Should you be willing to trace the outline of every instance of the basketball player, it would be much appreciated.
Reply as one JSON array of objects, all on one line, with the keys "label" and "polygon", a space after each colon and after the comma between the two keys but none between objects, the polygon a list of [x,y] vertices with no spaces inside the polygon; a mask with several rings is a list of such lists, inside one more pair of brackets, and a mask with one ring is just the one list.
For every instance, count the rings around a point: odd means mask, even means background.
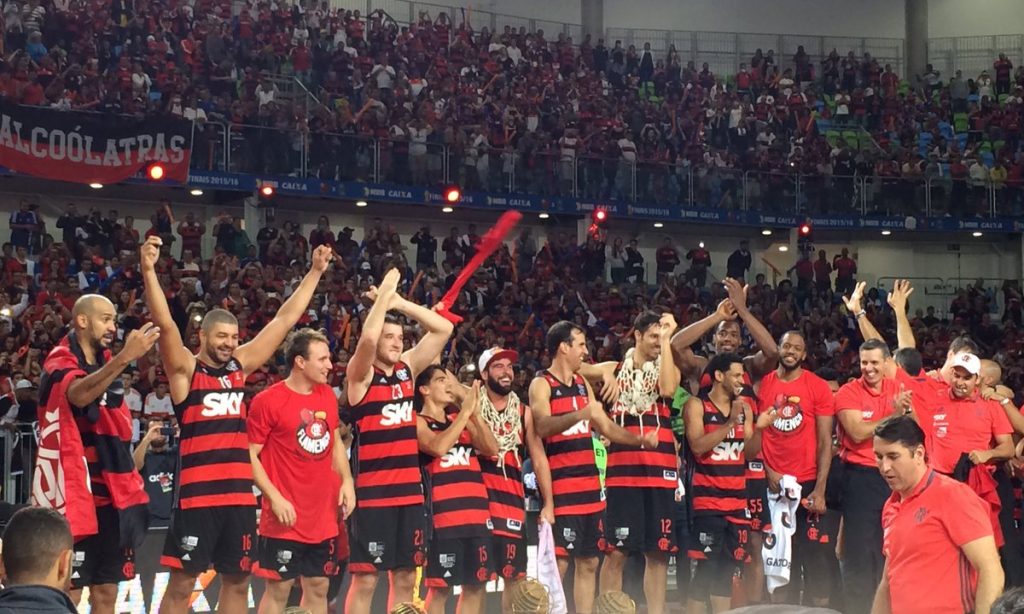
[{"label": "basketball player", "polygon": [[153,320],[163,330],[164,340],[159,346],[162,363],[169,379],[171,395],[180,428],[180,468],[177,499],[161,562],[172,571],[161,609],[162,614],[186,613],[198,575],[213,566],[222,580],[217,609],[230,612],[246,611],[248,599],[248,578],[253,560],[256,516],[253,476],[246,430],[245,379],[270,359],[307,308],[320,279],[334,256],[330,248],[322,245],[313,251],[310,270],[273,319],[249,342],[238,346],[238,323],[234,315],[220,308],[209,311],[201,321],[199,354],[193,355],[184,345],[154,268],[162,241],[156,236],[148,238],[141,248],[140,262],[145,286],[145,299]]},{"label": "basketball player", "polygon": [[[536,433],[531,412],[512,389],[515,378],[514,364],[518,359],[517,351],[499,348],[490,348],[482,353],[476,364],[484,385],[476,418],[483,421],[493,433],[500,451],[495,457],[479,456],[479,462],[488,494],[493,530],[492,553],[496,574],[503,579],[502,610],[510,612],[517,585],[525,580],[527,557],[525,498],[522,476],[522,462],[524,446],[531,460],[542,502],[539,519],[554,525],[554,510],[551,489],[551,474],[542,442]],[[456,401],[461,403],[470,388],[459,383],[453,374],[448,375]]]},{"label": "basketball player", "polygon": [[575,562],[574,599],[576,612],[591,612],[594,602],[598,554],[605,548],[604,521],[605,504],[602,498],[602,489],[593,451],[591,425],[614,444],[653,450],[658,444],[658,433],[651,429],[642,436],[630,432],[614,423],[594,398],[590,385],[578,372],[588,353],[584,330],[570,321],[560,321],[547,331],[546,344],[551,366],[537,375],[530,387],[530,405],[537,431],[544,443],[551,471],[555,521],[553,529],[556,553],[560,573],[565,576],[571,555]]},{"label": "basketball player", "polygon": [[[305,328],[291,334],[286,344],[285,357],[290,369],[288,377],[256,395],[252,402],[247,423],[250,453],[255,482],[263,494],[257,561],[252,572],[267,581],[259,610],[261,614],[278,614],[285,609],[295,578],[301,577],[302,605],[314,614],[327,614],[329,578],[337,573],[335,543],[338,533],[338,503],[342,505],[344,517],[355,509],[355,494],[346,450],[340,435],[336,397],[327,382],[332,370],[329,340],[323,333]],[[339,490],[339,498],[328,495]]]},{"label": "basketball player", "polygon": [[[54,508],[67,518],[75,541],[70,578],[76,604],[82,587],[89,586],[91,612],[114,614],[119,582],[134,578],[134,550],[145,536],[147,495],[129,450],[132,423],[124,398],[121,374],[129,365],[149,352],[160,336],[161,328],[148,324],[128,334],[123,349],[113,356],[109,349],[117,330],[116,308],[106,297],[92,294],[80,297],[72,308],[71,332],[49,353],[43,365],[39,411],[40,443],[32,496],[34,505]],[[73,457],[66,452],[71,448],[78,448]]]},{"label": "basketball player", "polygon": [[613,444],[609,447],[606,477],[607,521],[610,530],[606,551],[607,555],[601,569],[601,591],[621,591],[623,566],[630,552],[643,552],[646,560],[644,587],[648,611],[652,614],[663,614],[665,606],[668,562],[669,555],[677,550],[673,525],[676,505],[675,492],[678,482],[677,461],[667,402],[674,394],[680,380],[680,374],[671,357],[670,339],[677,325],[672,315],[649,311],[639,314],[633,324],[634,348],[628,350],[622,361],[583,366],[580,372],[592,381],[603,373],[616,377],[620,395],[610,411],[612,419],[637,436],[653,431],[657,437],[657,446],[647,451]]},{"label": "basketball player", "polygon": [[[356,490],[359,504],[352,517],[352,541],[350,567],[353,577],[346,601],[345,611],[351,614],[368,614],[380,571],[390,571],[389,606],[412,599],[416,575],[415,568],[425,563],[426,521],[413,402],[415,377],[429,366],[441,352],[453,329],[453,324],[437,313],[403,299],[395,290],[401,274],[393,268],[386,273],[379,288],[372,288],[367,297],[375,302],[367,313],[359,341],[346,370],[346,391],[355,432],[354,450]],[[403,352],[403,325],[387,314],[389,309],[416,321],[426,333],[413,348]]]},{"label": "basketball player", "polygon": [[458,614],[480,614],[483,610],[486,584],[494,573],[490,552],[491,523],[487,491],[481,473],[477,454],[497,456],[498,446],[493,434],[486,425],[474,419],[479,406],[480,386],[478,381],[462,401],[460,410],[453,405],[448,377],[442,366],[430,365],[416,378],[417,436],[430,486],[431,520],[433,528],[428,549],[429,555],[424,581],[428,588],[426,607],[428,614],[444,614],[446,601],[455,586],[462,587],[457,609]]},{"label": "basketball player", "polygon": [[750,399],[743,395],[745,371],[742,357],[733,353],[719,353],[707,364],[714,381],[709,391],[687,401],[684,416],[692,476],[688,489],[692,498],[694,540],[689,545],[689,557],[698,562],[691,585],[687,607],[690,614],[698,614],[704,611],[705,598],[710,598],[713,613],[730,610],[733,573],[748,557],[749,524],[746,497],[746,459],[757,457],[761,447],[761,434],[775,419],[779,412],[773,407],[760,414],[755,423]]}]

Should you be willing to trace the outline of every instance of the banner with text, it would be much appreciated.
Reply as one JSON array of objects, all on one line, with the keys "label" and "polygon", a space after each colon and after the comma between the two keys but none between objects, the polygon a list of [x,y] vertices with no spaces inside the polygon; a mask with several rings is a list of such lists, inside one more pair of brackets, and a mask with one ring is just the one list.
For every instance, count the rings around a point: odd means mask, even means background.
[{"label": "banner with text", "polygon": [[139,119],[122,116],[56,110],[47,108],[0,104],[0,165],[17,172],[47,179],[84,183],[115,183],[132,177],[152,163],[162,164],[166,180],[182,182],[187,181],[192,139],[192,122],[176,116],[154,117]]}]

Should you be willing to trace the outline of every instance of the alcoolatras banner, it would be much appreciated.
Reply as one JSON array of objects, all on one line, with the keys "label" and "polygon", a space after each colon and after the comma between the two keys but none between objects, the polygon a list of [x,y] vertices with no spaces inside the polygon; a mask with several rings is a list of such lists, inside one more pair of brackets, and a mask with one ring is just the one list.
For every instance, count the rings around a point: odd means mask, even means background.
[{"label": "alcoolatras banner", "polygon": [[176,116],[164,116],[139,119],[124,116],[53,110],[48,108],[13,105],[0,103],[0,165],[16,172],[47,179],[85,183],[115,183],[134,176],[151,163],[159,163],[164,167],[165,179],[182,182],[187,180],[192,138],[192,122]]}]

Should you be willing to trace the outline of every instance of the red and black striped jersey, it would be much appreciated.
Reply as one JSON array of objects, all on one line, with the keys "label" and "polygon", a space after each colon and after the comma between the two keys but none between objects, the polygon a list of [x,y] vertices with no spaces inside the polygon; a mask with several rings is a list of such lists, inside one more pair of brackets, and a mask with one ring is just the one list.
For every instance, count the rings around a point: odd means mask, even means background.
[{"label": "red and black striped jersey", "polygon": [[[461,539],[475,537],[485,537],[491,534],[492,527],[487,490],[484,484],[479,461],[468,430],[464,429],[456,442],[446,454],[440,457],[425,456],[424,465],[430,484],[430,506],[434,535],[440,539]],[[441,422],[424,415],[420,415],[432,431],[438,432],[446,430],[452,424],[451,415],[458,410],[446,409],[445,421]]]},{"label": "red and black striped jersey", "polygon": [[[596,464],[589,420],[582,420],[562,432],[543,439],[551,473],[555,516],[584,515],[604,511],[605,505],[598,470]],[[582,376],[574,375],[572,383],[564,384],[547,370],[540,373],[550,387],[550,414],[555,417],[582,410],[590,402]]]},{"label": "red and black striped jersey", "polygon": [[635,416],[629,413],[613,411],[611,417],[615,422],[631,433],[641,436],[651,431],[658,431],[658,446],[654,449],[645,449],[613,443],[608,447],[608,456],[605,484],[607,488],[632,487],[676,489],[678,484],[677,461],[669,409],[664,399],[657,399],[652,410],[640,416]]},{"label": "red and black striped jersey", "polygon": [[181,509],[221,506],[255,506],[256,500],[253,491],[253,477],[249,454],[246,427],[247,408],[245,402],[244,373],[240,364],[233,358],[223,367],[213,367],[202,362],[197,356],[189,393],[183,403],[175,404],[174,410],[180,425],[180,460],[178,504]]},{"label": "red and black striped jersey", "polygon": [[[479,460],[484,482],[488,492],[490,512],[493,525],[493,534],[516,538],[521,537],[525,522],[525,496],[522,478],[522,445],[516,450],[510,450],[505,453],[502,465],[498,459],[481,456]],[[524,404],[520,404],[519,413],[520,440],[525,440],[524,414],[530,409]]]},{"label": "red and black striped jersey", "polygon": [[[742,523],[747,521],[746,478],[746,460],[744,454],[744,432],[745,426],[742,422],[733,426],[725,439],[705,454],[693,457],[694,461],[691,465],[692,476],[689,490],[694,516],[709,515],[726,516],[730,521]],[[703,421],[705,433],[712,433],[724,427],[728,419],[714,404],[711,400],[705,397],[703,401]]]},{"label": "red and black striped jersey", "polygon": [[391,507],[424,504],[424,499],[421,478],[415,415],[413,409],[414,387],[412,372],[406,364],[398,362],[390,375],[375,366],[373,371],[372,382],[362,400],[352,406],[350,413],[355,435],[352,454],[358,504],[363,507]]}]

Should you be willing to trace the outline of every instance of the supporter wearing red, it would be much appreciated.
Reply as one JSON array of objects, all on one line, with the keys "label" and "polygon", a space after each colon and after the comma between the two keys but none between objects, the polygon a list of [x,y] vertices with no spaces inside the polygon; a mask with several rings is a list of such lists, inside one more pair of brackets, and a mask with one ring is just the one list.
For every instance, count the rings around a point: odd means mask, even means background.
[{"label": "supporter wearing red", "polygon": [[742,357],[729,351],[714,355],[707,366],[713,380],[710,390],[688,400],[684,408],[685,433],[692,462],[687,487],[693,515],[688,556],[698,563],[691,581],[687,607],[689,612],[702,612],[706,601],[710,599],[713,613],[730,609],[734,575],[739,567],[748,561],[749,513],[747,508],[746,477],[747,460],[760,454],[762,433],[777,417],[778,411],[773,406],[755,420],[751,402],[743,395],[745,373]]},{"label": "supporter wearing red", "polygon": [[841,469],[843,473],[841,497],[844,538],[844,554],[842,566],[846,611],[852,614],[867,613],[870,609],[870,597],[878,584],[883,566],[881,512],[888,494],[885,483],[875,468],[871,448],[874,427],[883,419],[895,413],[902,414],[911,408],[911,397],[894,379],[884,378],[884,372],[891,358],[888,346],[880,339],[870,339],[861,344],[859,351],[861,377],[842,386],[835,396],[835,408],[839,424]]},{"label": "supporter wearing red", "polygon": [[128,334],[123,349],[115,355],[109,350],[117,333],[117,314],[111,301],[99,295],[82,295],[72,308],[71,332],[49,353],[43,364],[38,411],[40,437],[32,496],[33,505],[53,508],[67,517],[75,542],[70,581],[77,603],[80,589],[89,586],[91,610],[103,614],[114,613],[119,582],[134,578],[134,552],[141,544],[147,528],[147,496],[129,449],[132,432],[130,415],[123,399],[122,372],[149,350],[161,336],[161,329],[150,324]]},{"label": "supporter wearing red", "polygon": [[[412,599],[415,580],[415,567],[425,564],[426,523],[413,404],[415,377],[432,363],[451,335],[453,325],[437,313],[403,299],[396,290],[401,274],[396,268],[385,273],[379,288],[371,288],[368,296],[375,301],[364,320],[361,336],[346,369],[346,392],[355,433],[354,448],[356,491],[359,504],[352,518],[350,569],[353,577],[344,609],[351,614],[368,614],[380,571],[390,571],[389,606]],[[403,352],[403,325],[387,316],[390,309],[419,323],[426,333],[412,349]]]},{"label": "supporter wearing red", "polygon": [[644,585],[648,612],[662,614],[665,608],[668,556],[678,550],[673,525],[676,513],[675,491],[678,485],[678,458],[676,454],[667,400],[674,395],[681,377],[671,357],[670,339],[677,325],[673,315],[647,311],[638,315],[633,324],[634,349],[628,350],[622,361],[583,366],[580,372],[592,380],[602,377],[615,378],[619,393],[609,412],[613,421],[639,437],[652,430],[657,436],[657,446],[651,449],[637,449],[616,444],[609,445],[605,484],[607,511],[606,523],[608,536],[605,560],[602,565],[600,583],[602,592],[621,590],[623,569],[629,553],[644,553],[646,561]]},{"label": "supporter wearing red", "polygon": [[428,588],[426,606],[428,614],[444,614],[446,601],[455,587],[462,587],[457,609],[459,613],[480,614],[483,610],[486,584],[494,573],[491,545],[492,524],[487,490],[481,472],[478,455],[496,456],[498,445],[491,430],[479,418],[480,384],[476,383],[463,398],[459,410],[452,404],[451,383],[443,367],[432,365],[421,372],[416,381],[417,435],[419,449],[424,455],[425,469],[429,484],[432,531],[428,547],[425,583]]},{"label": "supporter wearing red", "polygon": [[257,558],[253,568],[253,574],[266,580],[266,587],[260,605],[261,614],[278,614],[284,611],[295,579],[301,576],[302,606],[315,614],[326,614],[329,578],[340,572],[335,548],[340,516],[347,517],[355,508],[356,502],[347,453],[339,431],[337,400],[327,381],[332,369],[329,341],[323,333],[306,328],[291,334],[285,345],[285,360],[290,369],[288,377],[256,395],[250,406],[247,422],[250,455],[255,483],[263,494]]},{"label": "supporter wearing red", "polygon": [[997,402],[984,399],[978,393],[978,386],[981,362],[976,355],[961,352],[953,359],[952,382],[947,395],[938,398],[933,414],[933,447],[929,452],[929,463],[935,470],[947,475],[952,475],[964,456],[974,465],[992,464],[1012,458],[1015,454],[1011,435],[1013,430],[1003,410]]},{"label": "supporter wearing red", "polygon": [[839,294],[845,294],[852,293],[856,285],[855,278],[857,271],[857,261],[850,257],[848,248],[843,247],[840,254],[835,256],[833,260],[832,267],[836,273],[835,291]]},{"label": "supporter wearing red", "polygon": [[564,577],[571,556],[575,565],[574,600],[576,612],[590,612],[593,606],[599,553],[605,546],[604,523],[605,505],[593,450],[591,427],[615,444],[652,449],[658,445],[657,432],[649,431],[641,437],[613,423],[594,396],[590,386],[578,372],[588,352],[584,330],[572,322],[560,321],[548,329],[545,342],[552,363],[548,369],[539,373],[529,386],[530,404],[538,434],[544,442],[551,473],[555,520],[553,528],[556,555],[560,574]]},{"label": "supporter wearing red", "polygon": [[322,246],[313,252],[310,270],[271,321],[249,342],[238,346],[238,320],[229,312],[214,308],[203,318],[199,333],[200,347],[195,356],[184,345],[154,268],[163,241],[154,235],[148,238],[140,250],[140,262],[145,288],[145,299],[154,322],[167,332],[159,349],[180,429],[178,495],[161,562],[172,570],[160,612],[167,614],[187,611],[197,576],[213,566],[222,582],[217,607],[229,611],[244,610],[248,596],[248,578],[255,553],[256,508],[246,426],[245,378],[268,362],[307,308],[318,283],[333,257],[331,250]]},{"label": "supporter wearing red", "polygon": [[1004,578],[987,509],[983,501],[966,486],[931,469],[926,460],[923,430],[907,416],[894,416],[877,425],[873,439],[873,450],[879,471],[892,492],[885,503],[883,514],[885,567],[874,598],[872,614],[897,614],[918,612],[960,614],[964,612],[988,614],[993,603],[1002,591]]},{"label": "supporter wearing red", "polygon": [[[530,410],[512,389],[516,373],[513,365],[519,359],[516,351],[490,347],[482,353],[476,364],[483,380],[484,390],[480,397],[479,417],[490,429],[500,450],[495,457],[480,456],[478,460],[488,495],[493,531],[491,554],[496,574],[503,579],[502,607],[506,612],[512,608],[510,600],[516,585],[526,578],[527,568],[526,514],[522,473],[524,451],[529,456],[542,500],[539,520],[554,525],[554,513],[550,469],[541,439],[537,435]],[[448,375],[457,402],[461,402],[470,389],[456,381],[455,376]]]},{"label": "supporter wearing red", "polygon": [[773,602],[800,604],[800,576],[802,571],[804,596],[812,605],[826,607],[829,603],[833,569],[838,572],[833,554],[840,521],[837,513],[826,509],[826,484],[833,456],[832,445],[834,402],[828,383],[802,366],[807,357],[805,337],[798,331],[789,331],[779,340],[780,366],[761,380],[759,387],[760,413],[775,409],[778,417],[762,434],[762,450],[769,487],[772,492],[778,492],[782,476],[791,475],[800,483],[802,500],[797,512],[791,563],[792,576],[788,586],[773,593]]}]

